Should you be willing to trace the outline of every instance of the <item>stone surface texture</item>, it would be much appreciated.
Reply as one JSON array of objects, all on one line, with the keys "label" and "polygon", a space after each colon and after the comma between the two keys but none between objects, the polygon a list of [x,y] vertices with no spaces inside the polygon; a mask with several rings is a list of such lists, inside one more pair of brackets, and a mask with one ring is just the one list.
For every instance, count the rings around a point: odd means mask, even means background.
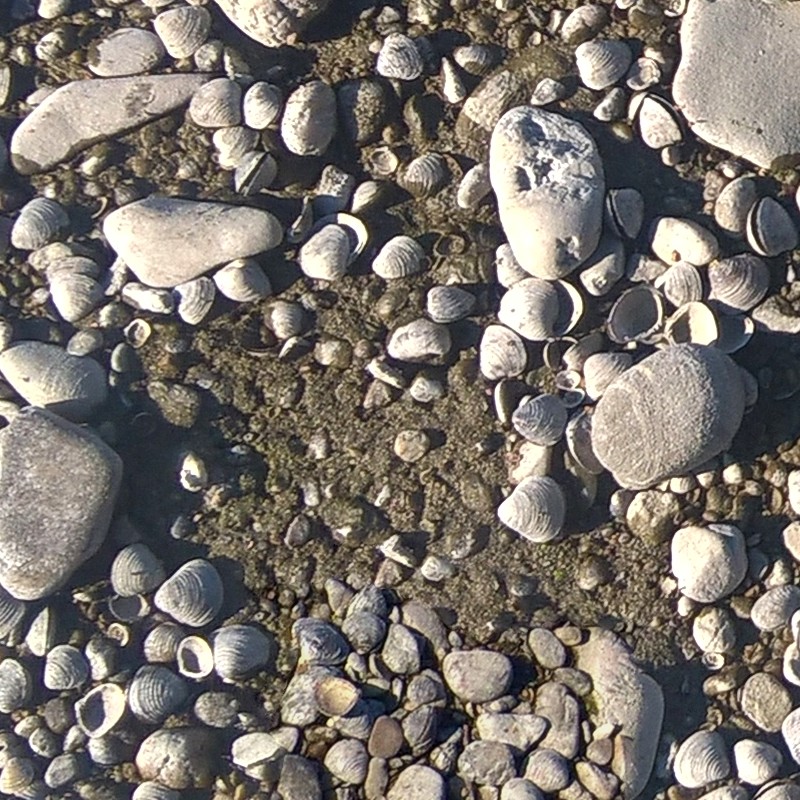
[{"label": "stone surface texture", "polygon": [[329,0],[215,0],[217,4],[230,20],[246,34],[263,45],[269,47],[278,47],[291,41],[298,35],[311,19],[324,10],[328,5]]}]

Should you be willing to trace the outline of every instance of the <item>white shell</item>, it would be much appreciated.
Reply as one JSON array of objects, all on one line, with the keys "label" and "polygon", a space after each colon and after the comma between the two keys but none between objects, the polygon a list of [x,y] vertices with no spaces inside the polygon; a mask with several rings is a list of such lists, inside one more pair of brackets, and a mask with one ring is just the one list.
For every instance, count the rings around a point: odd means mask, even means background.
[{"label": "white shell", "polygon": [[219,128],[241,125],[241,111],[242,91],[238,83],[227,78],[216,78],[202,85],[191,98],[189,106],[189,111],[192,121],[199,126],[205,128]]},{"label": "white shell", "polygon": [[425,198],[434,196],[443,188],[449,178],[449,171],[445,159],[439,153],[428,153],[414,159],[406,165],[398,180],[398,184],[416,198]]},{"label": "white shell", "polygon": [[632,55],[629,46],[622,41],[593,39],[578,46],[575,52],[575,58],[581,81],[589,88],[595,90],[601,90],[612,85],[622,78],[630,67],[632,60]]},{"label": "white shell", "polygon": [[288,150],[295,155],[306,156],[315,156],[322,155],[328,147],[336,131],[337,111],[335,93],[330,86],[322,81],[312,81],[297,88],[288,98],[281,122],[281,136]]},{"label": "white shell", "polygon": [[585,409],[572,416],[567,425],[565,435],[568,451],[575,462],[590,474],[597,475],[602,474],[604,468],[597,458],[592,447],[592,417]]},{"label": "white shell", "polygon": [[435,286],[430,289],[426,297],[426,311],[433,321],[446,324],[460,320],[466,317],[473,311],[476,301],[475,295],[468,291],[457,286],[449,285],[445,286]]},{"label": "white shell", "polygon": [[632,365],[632,357],[627,353],[595,353],[587,357],[583,365],[583,371],[585,390],[588,397],[593,400],[599,399],[610,384],[620,375]]},{"label": "white shell", "polygon": [[441,63],[440,80],[442,95],[446,102],[453,104],[457,104],[463,101],[467,95],[467,91],[461,76],[453,63],[449,58],[445,57]]},{"label": "white shell", "polygon": [[75,704],[75,714],[77,723],[82,731],[91,738],[95,738],[104,736],[114,729],[124,717],[126,709],[126,699],[124,689],[117,684],[106,683],[93,688]]},{"label": "white shell", "polygon": [[659,217],[653,224],[651,232],[651,247],[654,254],[664,262],[668,264],[678,261],[686,261],[696,266],[704,266],[716,258],[719,252],[719,245],[715,236],[706,228],[691,220],[675,217]]},{"label": "white shell", "polygon": [[697,268],[687,262],[680,261],[672,264],[667,271],[657,278],[654,284],[656,288],[662,291],[667,300],[675,307],[680,307],[690,302],[703,300],[703,285],[701,276]]},{"label": "white shell", "polygon": [[552,283],[535,277],[528,277],[516,283],[508,289],[501,299],[498,320],[529,341],[543,341],[554,335],[559,315],[559,296]]},{"label": "white shell", "polygon": [[223,586],[219,574],[212,564],[203,559],[194,559],[184,564],[160,586],[154,597],[154,602],[157,608],[172,617],[178,622],[193,627],[201,627],[211,622],[221,609],[223,598]]},{"label": "white shell", "polygon": [[127,304],[138,310],[142,310],[157,314],[170,314],[174,308],[174,300],[170,290],[154,288],[135,281],[131,281],[125,284],[121,291],[121,299]]},{"label": "white shell", "polygon": [[207,315],[213,305],[216,294],[216,286],[213,280],[205,276],[201,276],[173,287],[173,292],[176,298],[177,312],[183,321],[191,325],[198,325]]},{"label": "white shell", "polygon": [[243,258],[231,262],[223,267],[214,274],[213,279],[218,291],[227,298],[236,302],[258,302],[271,294],[272,289],[269,279],[256,261],[250,258]]},{"label": "white shell", "polygon": [[258,132],[240,125],[216,129],[212,136],[212,142],[217,152],[218,163],[222,169],[233,170],[241,163],[243,159],[256,149],[259,139]]},{"label": "white shell", "polygon": [[796,708],[785,717],[781,726],[781,732],[791,756],[796,763],[800,765],[800,708]]},{"label": "white shell", "polygon": [[297,335],[301,332],[304,326],[305,315],[303,309],[298,303],[282,300],[272,302],[265,316],[269,325],[277,338],[281,340],[285,340]]},{"label": "white shell", "polygon": [[196,5],[187,5],[181,7],[165,11],[157,15],[153,22],[153,26],[169,55],[174,58],[182,59],[191,57],[207,39],[211,26],[211,17],[209,12],[206,8]]},{"label": "white shell", "polygon": [[55,201],[44,197],[36,197],[23,206],[11,230],[11,243],[15,248],[23,250],[36,250],[56,240],[69,227],[69,219],[63,207]]},{"label": "white shell", "polygon": [[749,174],[734,179],[721,190],[715,201],[714,208],[714,217],[716,222],[723,231],[730,236],[738,238],[744,238],[746,231],[747,216],[757,199],[757,186],[755,181]]},{"label": "white shell", "polygon": [[482,44],[471,44],[456,47],[453,51],[453,59],[462,69],[471,74],[481,76],[487,75],[498,62],[497,50],[488,45]]},{"label": "white shell", "polygon": [[43,681],[46,688],[55,691],[68,690],[78,688],[89,679],[90,671],[88,662],[81,651],[70,645],[58,645],[48,652],[45,663]]},{"label": "white shell", "polygon": [[104,299],[103,287],[93,278],[88,276],[59,271],[52,275],[50,282],[50,293],[52,301],[62,318],[68,322],[76,322],[91,313]]},{"label": "white shell", "polygon": [[517,377],[526,369],[528,359],[525,344],[517,334],[505,326],[493,324],[488,326],[484,329],[479,348],[479,363],[481,372],[485,378],[492,381]]},{"label": "white shell", "polygon": [[49,606],[45,606],[32,620],[25,637],[25,642],[33,655],[42,658],[54,645],[56,640],[57,622],[55,611]]},{"label": "white shell", "polygon": [[556,395],[548,394],[542,394],[535,397],[529,396],[522,399],[512,416],[512,425],[525,439],[539,445],[546,446],[555,445],[563,437],[567,422],[567,411],[563,403]]},{"label": "white shell", "polygon": [[243,115],[245,125],[254,130],[263,130],[274,124],[280,115],[283,105],[283,98],[280,88],[266,82],[260,81],[252,84],[245,93],[243,101]]},{"label": "white shell", "polygon": [[766,295],[770,285],[770,273],[767,265],[759,256],[743,253],[728,258],[717,260],[708,265],[707,271],[710,288],[709,299],[716,302],[721,311],[731,315],[750,310],[760,303]]},{"label": "white shell", "polygon": [[386,280],[410,276],[424,271],[429,264],[423,247],[414,239],[405,235],[398,235],[387,241],[375,257],[372,263],[372,268],[375,273]]},{"label": "white shell", "polygon": [[307,241],[303,244],[299,252],[298,261],[303,272],[307,277],[318,280],[334,281],[344,276],[350,263],[351,249],[351,241],[346,230],[341,226],[334,224],[327,224],[311,235]]},{"label": "white shell", "polygon": [[[325,678],[314,687],[314,696],[320,711],[327,716],[343,716],[350,712],[361,697],[361,690],[350,681],[336,676],[331,676]],[[369,614],[369,612],[359,612],[363,614]],[[376,617],[371,613],[369,617]]]},{"label": "white shell", "polygon": [[464,210],[474,210],[491,191],[491,185],[489,175],[489,167],[487,163],[479,162],[465,172],[459,183],[456,196],[457,205]]},{"label": "white shell", "polygon": [[177,711],[184,703],[188,696],[188,688],[182,678],[163,666],[155,665],[146,665],[139,668],[128,686],[127,695],[128,703],[134,715],[141,721],[151,724],[160,724],[171,714]]},{"label": "white shell", "polygon": [[178,670],[184,676],[197,680],[201,680],[209,676],[214,671],[214,659],[212,647],[206,639],[200,636],[192,635],[184,638],[177,647],[176,658]]},{"label": "white shell", "polygon": [[277,176],[278,169],[276,159],[269,153],[253,151],[246,154],[236,166],[234,173],[234,187],[235,191],[247,197],[255,196],[263,190],[271,185]]},{"label": "white shell", "polygon": [[783,758],[779,750],[768,743],[745,738],[735,743],[733,747],[734,762],[739,780],[750,785],[760,786],[775,777],[783,763]]},{"label": "white shell", "polygon": [[119,595],[125,597],[148,593],[156,589],[163,581],[166,576],[161,562],[146,545],[139,543],[134,543],[122,549],[117,555],[112,563],[110,579],[113,590]]},{"label": "white shell", "polygon": [[800,686],[800,648],[794,641],[786,647],[783,656],[782,674],[786,682],[795,686]]},{"label": "white shell", "polygon": [[672,344],[681,344],[686,343],[702,345],[715,345],[719,338],[719,326],[713,310],[707,305],[701,302],[689,302],[677,309],[668,319],[665,326],[665,338]]},{"label": "white shell", "polygon": [[364,744],[356,739],[342,739],[332,745],[325,755],[324,765],[331,774],[345,785],[361,785],[366,778],[370,757]]},{"label": "white shell", "polygon": [[179,645],[186,635],[183,629],[174,622],[164,622],[153,628],[147,635],[143,643],[143,654],[148,663],[168,663],[175,660]]},{"label": "white shell", "polygon": [[646,94],[642,99],[638,108],[637,121],[643,142],[650,148],[659,149],[678,144],[683,140],[683,135],[679,117],[672,105],[658,95]]},{"label": "white shell", "polygon": [[419,318],[399,327],[392,331],[387,342],[387,352],[392,358],[415,363],[422,363],[442,358],[449,353],[451,346],[451,340],[450,333],[447,327],[423,318]]},{"label": "white shell", "polygon": [[495,254],[495,268],[497,280],[503,288],[509,288],[520,281],[531,276],[517,261],[509,244],[505,243],[497,247]]},{"label": "white shell", "polygon": [[501,504],[498,509],[498,518],[502,523],[530,541],[537,543],[548,542],[556,538],[561,532],[564,522],[566,510],[565,498],[562,488],[550,477],[529,477],[522,480],[512,492]]},{"label": "white shell", "polygon": [[755,203],[748,214],[746,224],[746,233],[748,243],[756,253],[763,256],[772,257],[794,249],[798,246],[798,231],[792,219],[786,210],[778,201],[771,197],[764,197]]},{"label": "white shell", "polygon": [[10,714],[26,705],[30,701],[33,683],[29,671],[22,663],[11,658],[7,658],[0,661],[0,713]]},{"label": "white shell", "polygon": [[423,59],[415,41],[406,35],[398,33],[391,33],[385,38],[378,56],[376,70],[378,74],[384,77],[408,81],[414,80],[422,74],[424,67]]},{"label": "white shell", "polygon": [[607,334],[612,341],[623,344],[633,341],[652,344],[660,334],[664,324],[664,303],[662,295],[655,289],[645,284],[640,284],[622,293],[610,310],[607,320]]},{"label": "white shell", "polygon": [[34,798],[45,797],[45,792],[36,790],[36,766],[31,759],[13,756],[8,759],[0,775],[0,793],[15,797],[26,797],[30,796]]},{"label": "white shell", "polygon": [[721,735],[715,731],[698,731],[684,740],[677,750],[673,767],[676,780],[682,786],[688,788],[701,788],[712,782],[725,779],[730,774],[730,766],[725,743]]},{"label": "white shell", "polygon": [[154,781],[148,781],[138,784],[131,797],[131,800],[180,800],[180,792],[168,788]]},{"label": "white shell", "polygon": [[242,679],[267,665],[276,656],[277,648],[272,637],[253,625],[231,625],[216,630],[212,635],[214,669],[224,682],[231,682]]}]

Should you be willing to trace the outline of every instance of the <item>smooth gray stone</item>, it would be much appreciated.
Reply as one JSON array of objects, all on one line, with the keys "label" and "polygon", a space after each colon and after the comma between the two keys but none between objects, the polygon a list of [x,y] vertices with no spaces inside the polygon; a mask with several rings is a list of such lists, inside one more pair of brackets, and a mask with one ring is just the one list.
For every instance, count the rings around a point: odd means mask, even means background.
[{"label": "smooth gray stone", "polygon": [[513,673],[513,667],[507,656],[493,651],[475,649],[475,650],[451,652],[442,660],[442,672],[449,689],[462,701],[476,703],[485,703],[502,696],[511,684]]},{"label": "smooth gray stone", "polygon": [[208,80],[208,75],[181,75],[140,76],[74,81],[54,91],[23,120],[12,136],[10,150],[12,165],[20,174],[29,175],[44,171],[96,143],[126,132],[171,112],[188,102],[194,92]]},{"label": "smooth gray stone", "polygon": [[105,402],[107,395],[106,373],[100,364],[90,357],[72,355],[58,345],[35,341],[24,341],[13,344],[0,354],[0,372],[6,380],[29,404],[43,407],[72,421],[83,421],[89,418],[95,409]]},{"label": "smooth gray stone", "polygon": [[286,800],[321,800],[322,795],[317,768],[314,762],[301,756],[293,755],[288,755],[283,758],[281,773],[277,788],[279,796]]},{"label": "smooth gray stone", "polygon": [[539,744],[540,748],[554,750],[570,760],[577,755],[580,744],[580,708],[576,699],[565,685],[552,681],[542,685],[537,691],[534,708],[536,715],[543,717],[549,722],[549,727],[544,737]]},{"label": "smooth gray stone", "polygon": [[210,786],[216,773],[218,744],[215,734],[208,729],[184,727],[158,730],[145,739],[141,744],[135,758],[137,768],[144,779],[157,781],[168,788],[179,790],[191,788],[205,788]]},{"label": "smooth gray stone", "polygon": [[107,533],[122,475],[122,462],[114,452],[93,433],[41,408],[26,407],[0,433],[0,511],[0,585],[20,600],[36,600],[47,596],[64,584],[76,569],[98,550]]},{"label": "smooth gray stone", "polygon": [[246,34],[263,45],[269,47],[278,47],[290,42],[303,30],[310,20],[326,8],[330,0],[216,0],[217,4],[230,20]]},{"label": "smooth gray stone", "polygon": [[268,212],[259,209],[213,202],[202,202],[152,195],[144,199],[127,205],[109,214],[104,221],[103,230],[108,242],[141,282],[156,288],[170,288],[200,276],[214,267],[241,258],[252,256],[275,247],[282,239],[282,229],[276,218]]},{"label": "smooth gray stone", "polygon": [[158,65],[166,57],[166,51],[159,37],[150,31],[138,28],[120,28],[98,42],[91,45],[88,52],[87,65],[94,74],[103,77],[119,77],[144,73]]},{"label": "smooth gray stone", "polygon": [[501,742],[509,745],[524,753],[529,750],[542,739],[548,728],[549,723],[544,717],[534,714],[500,713],[483,713],[478,716],[476,723],[477,730],[482,740]]},{"label": "smooth gray stone", "polygon": [[795,77],[800,69],[800,53],[796,45],[800,36],[800,13],[795,3],[757,0],[691,0],[681,22],[681,60],[673,84],[673,96],[693,131],[699,138],[766,168],[775,162],[796,163],[800,154],[800,106],[797,102]]},{"label": "smooth gray stone", "polygon": [[513,751],[509,746],[501,743],[479,740],[468,744],[458,758],[458,773],[468,781],[482,785],[501,786],[516,776],[516,772]]},{"label": "smooth gray stone", "polygon": [[612,770],[622,781],[621,790],[625,800],[632,800],[640,795],[648,781],[653,767],[660,735],[664,711],[663,693],[658,683],[641,669],[633,660],[625,644],[613,632],[597,628],[591,630],[589,640],[575,649],[577,667],[590,674],[594,687],[594,712],[590,716],[595,727],[609,723],[619,727],[615,743]]},{"label": "smooth gray stone", "polygon": [[387,793],[387,800],[443,800],[446,796],[444,779],[437,771],[429,767],[421,765],[412,765],[403,769]]},{"label": "smooth gray stone", "polygon": [[621,486],[634,489],[648,488],[666,477],[682,474],[697,467],[729,448],[740,426],[744,412],[744,390],[738,367],[729,357],[713,347],[687,344],[668,347],[647,357],[614,380],[597,403],[592,422],[592,445],[598,460],[610,471]]}]

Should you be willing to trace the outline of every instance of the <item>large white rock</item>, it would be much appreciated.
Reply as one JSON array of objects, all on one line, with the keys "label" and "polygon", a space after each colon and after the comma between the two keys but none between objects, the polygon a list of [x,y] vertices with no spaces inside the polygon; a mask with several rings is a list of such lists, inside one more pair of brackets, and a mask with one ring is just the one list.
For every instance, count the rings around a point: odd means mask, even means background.
[{"label": "large white rock", "polygon": [[19,173],[27,175],[44,171],[69,158],[93,144],[126,132],[173,111],[188,102],[192,95],[210,76],[190,74],[184,75],[138,76],[74,81],[54,91],[23,120],[12,136],[10,150],[12,164]]},{"label": "large white rock", "polygon": [[201,202],[152,195],[144,199],[122,207],[109,214],[104,221],[103,230],[108,242],[141,282],[156,288],[173,287],[197,277],[218,265],[255,255],[275,247],[282,240],[282,229],[277,219],[270,213],[259,209],[212,202]]},{"label": "large white rock", "polygon": [[267,47],[277,47],[289,43],[303,30],[310,20],[326,8],[330,0],[216,0],[217,4],[233,23],[249,36]]},{"label": "large white rock", "polygon": [[673,97],[695,134],[709,143],[745,158],[761,167],[768,167],[777,160],[789,157],[790,162],[800,159],[800,105],[797,101],[796,77],[800,68],[800,8],[796,2],[766,2],[762,0],[691,0],[681,23],[681,42],[682,56],[673,85]]},{"label": "large white rock", "polygon": [[528,106],[519,106],[502,115],[492,134],[490,150],[490,179],[498,201],[500,220],[515,257],[521,266],[534,277],[556,279],[565,276],[589,258],[597,246],[601,234],[605,186],[603,166],[595,142],[580,124],[557,114]]}]

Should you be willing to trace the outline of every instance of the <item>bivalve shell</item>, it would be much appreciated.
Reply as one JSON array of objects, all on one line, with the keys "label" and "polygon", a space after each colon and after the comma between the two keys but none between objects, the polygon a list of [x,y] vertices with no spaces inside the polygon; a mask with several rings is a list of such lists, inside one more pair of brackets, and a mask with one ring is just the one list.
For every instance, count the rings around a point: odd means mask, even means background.
[{"label": "bivalve shell", "polygon": [[389,280],[417,274],[425,270],[429,264],[423,247],[414,238],[404,235],[398,235],[387,241],[375,257],[372,263],[372,270],[383,279]]},{"label": "bivalve shell", "polygon": [[715,236],[706,228],[694,221],[682,218],[665,216],[657,219],[653,225],[651,235],[651,247],[654,254],[664,262],[668,264],[678,261],[685,261],[696,266],[704,266],[711,262],[719,254],[719,245]]},{"label": "bivalve shell", "polygon": [[183,679],[165,667],[156,665],[146,665],[139,668],[128,686],[127,695],[128,703],[134,715],[141,721],[151,724],[160,724],[171,714],[177,711],[185,702],[189,694],[187,685]]},{"label": "bivalve shell", "polygon": [[298,644],[300,651],[300,661],[308,665],[337,665],[343,663],[347,657],[349,650],[346,640],[334,626],[324,621],[309,617],[297,620],[292,627],[292,633]]},{"label": "bivalve shell", "polygon": [[58,645],[49,651],[46,658],[43,679],[45,687],[54,691],[66,691],[80,687],[89,679],[90,673],[89,663],[81,651],[70,645]]},{"label": "bivalve shell", "polygon": [[678,144],[683,141],[683,134],[680,122],[680,118],[672,105],[661,97],[648,93],[642,99],[638,107],[637,120],[641,137],[644,143],[649,147],[655,149],[660,149]]},{"label": "bivalve shell", "polygon": [[322,155],[328,147],[336,131],[337,114],[336,97],[332,88],[324,81],[312,81],[297,88],[288,98],[281,122],[281,136],[288,150],[295,155],[306,156],[315,156]]},{"label": "bivalve shell", "polygon": [[234,170],[249,153],[253,152],[258,145],[259,137],[258,132],[241,125],[216,129],[212,136],[212,142],[217,152],[217,159],[221,168],[227,170]]},{"label": "bivalve shell", "polygon": [[386,635],[387,627],[383,619],[375,613],[367,610],[349,612],[341,627],[342,632],[346,637],[356,652],[363,655],[372,651],[381,645]]},{"label": "bivalve shell", "polygon": [[75,707],[76,720],[81,730],[91,738],[102,737],[109,733],[118,725],[125,715],[127,705],[125,691],[119,685],[111,683],[104,683],[92,689],[82,698],[76,702]]},{"label": "bivalve shell", "polygon": [[668,319],[665,325],[665,337],[670,344],[680,344],[715,345],[719,338],[719,327],[716,316],[709,306],[701,302],[688,302],[676,310]]},{"label": "bivalve shell", "polygon": [[730,774],[730,764],[725,743],[721,735],[715,731],[697,731],[682,742],[676,753],[673,769],[677,783],[686,788],[701,788],[713,782],[724,779]]},{"label": "bivalve shell", "polygon": [[605,203],[605,219],[616,235],[630,239],[635,239],[641,229],[644,218],[644,200],[640,192],[634,188],[624,187],[608,190]]},{"label": "bivalve shell", "polygon": [[655,289],[645,284],[640,284],[622,293],[610,310],[607,320],[607,332],[610,339],[620,344],[631,342],[652,343],[657,339],[663,329],[665,312],[663,296]]},{"label": "bivalve shell", "polygon": [[464,70],[472,75],[483,76],[487,75],[498,62],[498,54],[496,49],[488,45],[482,44],[472,44],[456,47],[453,51],[453,60]]},{"label": "bivalve shell", "polygon": [[383,77],[407,81],[414,80],[422,75],[424,67],[423,58],[415,41],[406,35],[398,33],[391,33],[385,39],[378,54],[376,70]]},{"label": "bivalve shell", "polygon": [[246,197],[254,196],[271,185],[277,176],[278,169],[276,161],[272,154],[258,151],[253,151],[246,154],[236,166],[234,173],[234,190]]},{"label": "bivalve shell", "polygon": [[299,264],[303,272],[307,277],[317,280],[334,281],[344,276],[351,259],[351,240],[347,232],[342,226],[335,224],[326,224],[310,236],[300,249],[298,259]]},{"label": "bivalve shell", "polygon": [[205,275],[177,285],[173,290],[176,300],[177,312],[183,321],[191,325],[198,325],[206,317],[214,303],[216,292],[216,286],[213,280]]},{"label": "bivalve shell", "polygon": [[560,486],[550,477],[527,477],[520,482],[498,508],[498,518],[502,523],[530,541],[537,543],[549,542],[559,536],[564,523],[566,508],[564,493]]},{"label": "bivalve shell", "polygon": [[575,58],[581,81],[589,88],[593,90],[602,90],[614,84],[622,78],[628,70],[632,61],[632,54],[630,48],[626,43],[615,40],[594,39],[583,43],[576,48]]},{"label": "bivalve shell", "polygon": [[757,198],[757,185],[752,176],[745,175],[736,178],[722,188],[714,203],[714,218],[719,227],[730,236],[738,238],[744,238],[746,234],[747,217]]},{"label": "bivalve shell", "polygon": [[263,81],[252,83],[245,93],[243,101],[243,114],[245,126],[255,130],[263,130],[274,124],[279,117],[283,106],[283,99],[281,91],[278,87]]},{"label": "bivalve shell", "polygon": [[273,660],[277,652],[277,648],[272,636],[251,625],[231,625],[215,631],[212,636],[214,667],[218,675],[226,682],[231,682],[245,678],[252,673],[265,667]]},{"label": "bivalve shell", "polygon": [[390,335],[386,345],[388,354],[394,359],[416,363],[424,363],[441,359],[449,353],[452,344],[450,333],[447,327],[423,318],[412,321],[395,329]]},{"label": "bivalve shell", "polygon": [[31,676],[27,668],[17,660],[11,658],[7,658],[0,661],[0,714],[10,714],[25,706],[30,701],[33,686]]},{"label": "bivalve shell", "polygon": [[363,783],[366,777],[370,758],[363,743],[355,739],[342,739],[332,745],[325,755],[324,762],[326,768],[339,780],[348,785],[359,785]]},{"label": "bivalve shell", "polygon": [[796,708],[785,717],[781,726],[781,732],[787,747],[793,760],[800,765],[800,708]]},{"label": "bivalve shell", "polygon": [[20,250],[36,250],[60,238],[69,226],[69,219],[63,207],[55,201],[44,197],[36,197],[23,206],[11,230],[11,245]]},{"label": "bivalve shell", "polygon": [[486,379],[493,381],[516,377],[522,374],[527,366],[528,357],[524,342],[515,332],[502,325],[489,325],[484,329],[479,348],[479,364],[481,372]]},{"label": "bivalve shell", "polygon": [[145,544],[135,543],[122,549],[117,555],[112,563],[110,579],[113,590],[119,595],[125,597],[148,593],[155,590],[163,581],[166,576],[161,562]]},{"label": "bivalve shell", "polygon": [[33,655],[42,658],[55,645],[57,626],[56,615],[52,607],[46,606],[35,616],[29,627],[24,641]]},{"label": "bivalve shell", "polygon": [[501,299],[498,320],[529,341],[543,341],[554,335],[559,315],[559,296],[552,283],[535,277],[530,277],[517,282],[508,289]]},{"label": "bivalve shell", "polygon": [[49,286],[51,299],[54,305],[63,319],[68,322],[76,322],[91,313],[104,299],[103,287],[94,278],[84,275],[66,273],[59,271],[52,275]]},{"label": "bivalve shell", "polygon": [[361,696],[361,691],[349,680],[335,676],[329,676],[321,680],[314,688],[314,694],[319,710],[327,716],[344,716],[352,710]]},{"label": "bivalve shell", "polygon": [[238,83],[227,78],[216,78],[202,85],[191,98],[189,106],[189,112],[193,121],[199,126],[205,128],[217,128],[237,126],[241,124],[241,111],[242,91]]},{"label": "bivalve shell", "polygon": [[760,631],[774,631],[789,624],[793,614],[800,609],[800,587],[791,584],[787,584],[771,588],[756,600],[751,609],[751,621]]},{"label": "bivalve shell", "polygon": [[186,636],[185,632],[178,624],[171,622],[165,622],[159,624],[148,633],[143,643],[143,653],[146,660],[151,663],[168,663],[175,660],[179,645]]},{"label": "bivalve shell", "polygon": [[214,660],[212,647],[206,639],[200,636],[192,635],[181,640],[176,653],[176,659],[178,670],[183,676],[198,680],[206,679],[214,671]]},{"label": "bivalve shell", "polygon": [[186,5],[181,7],[168,10],[157,15],[153,22],[154,29],[163,43],[165,48],[170,56],[177,59],[189,58],[206,42],[211,26],[211,17],[209,12],[205,7],[196,5]]},{"label": "bivalve shell", "polygon": [[157,608],[172,617],[178,622],[193,627],[201,627],[212,621],[221,610],[223,599],[223,586],[219,574],[212,564],[203,559],[194,559],[183,565],[160,586],[154,597],[154,602]]},{"label": "bivalve shell", "polygon": [[589,474],[598,475],[604,471],[603,465],[599,462],[592,446],[592,417],[585,409],[576,414],[569,420],[565,432],[568,451],[575,462]]},{"label": "bivalve shell", "polygon": [[783,763],[783,758],[779,750],[767,742],[763,742],[750,739],[744,739],[734,744],[733,751],[735,766],[739,780],[750,785],[761,786],[776,776]]},{"label": "bivalve shell", "polygon": [[17,643],[21,627],[26,611],[26,606],[24,602],[14,597],[0,587],[0,640],[7,641],[13,645]]},{"label": "bivalve shell", "polygon": [[426,309],[428,314],[434,322],[446,324],[465,318],[472,312],[476,304],[476,298],[472,293],[457,286],[435,286],[428,291],[426,302]]},{"label": "bivalve shell", "polygon": [[522,399],[512,416],[512,425],[525,439],[538,445],[547,446],[555,445],[563,437],[567,422],[567,411],[563,403],[555,394],[542,394],[535,397],[528,396]]},{"label": "bivalve shell", "polygon": [[712,262],[707,269],[710,288],[709,299],[716,302],[721,311],[731,315],[750,310],[760,303],[766,295],[770,285],[770,275],[768,265],[759,257],[748,253],[744,253]]},{"label": "bivalve shell", "polygon": [[778,201],[771,197],[764,197],[754,204],[748,214],[746,224],[746,234],[748,243],[757,254],[767,257],[772,257],[794,249],[798,246],[798,231],[792,219],[786,210]]},{"label": "bivalve shell", "polygon": [[632,365],[632,357],[626,353],[595,353],[587,357],[583,365],[584,384],[587,396],[593,400],[599,399],[610,384]]},{"label": "bivalve shell", "polygon": [[444,157],[437,153],[428,153],[414,159],[407,164],[398,180],[398,184],[415,197],[420,198],[432,197],[440,191],[446,184],[449,176],[449,170]]},{"label": "bivalve shell", "polygon": [[271,294],[272,289],[269,279],[257,262],[250,258],[242,258],[229,263],[216,272],[213,277],[214,282],[219,292],[229,299],[239,303],[252,302],[258,302]]},{"label": "bivalve shell", "polygon": [[[36,779],[36,766],[31,759],[16,756],[12,756],[6,763],[0,774],[0,793],[21,798],[28,797],[28,793],[35,783]],[[44,796],[44,792],[33,792],[31,796],[35,798]]]},{"label": "bivalve shell", "polygon": [[131,800],[180,800],[180,792],[170,789],[154,781],[146,781],[138,785],[131,796]]},{"label": "bivalve shell", "polygon": [[688,303],[702,300],[704,291],[701,275],[696,267],[689,263],[680,261],[675,263],[664,273],[656,279],[654,286],[661,291],[669,302],[674,306],[678,308]]}]

